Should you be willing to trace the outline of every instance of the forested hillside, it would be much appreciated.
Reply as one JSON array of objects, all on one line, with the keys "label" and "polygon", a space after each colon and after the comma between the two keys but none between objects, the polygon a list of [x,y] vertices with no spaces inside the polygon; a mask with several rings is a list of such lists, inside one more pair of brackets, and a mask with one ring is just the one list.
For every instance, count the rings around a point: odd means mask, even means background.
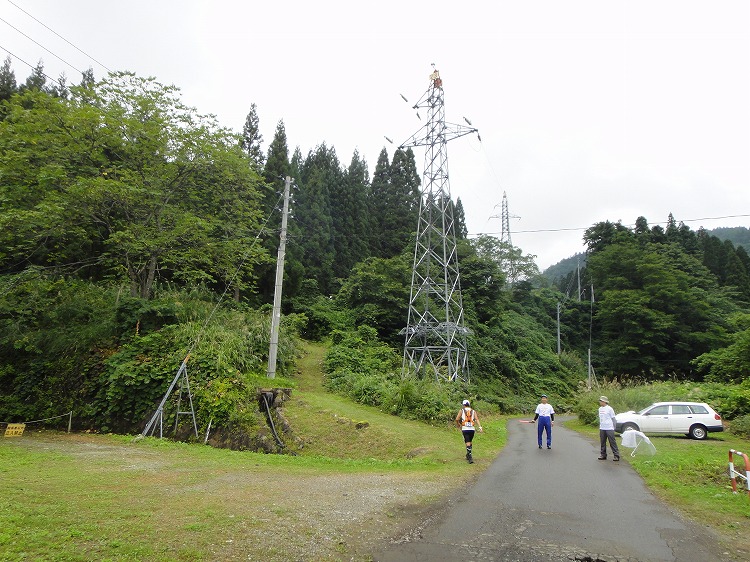
[{"label": "forested hillside", "polygon": [[732,242],[734,246],[742,246],[745,250],[750,252],[750,229],[746,227],[720,227],[710,230],[710,234],[714,235],[720,239]]},{"label": "forested hillside", "polygon": [[[371,175],[365,157],[355,152],[345,164],[325,141],[304,155],[298,146],[291,152],[282,120],[266,149],[257,128],[260,117],[253,103],[239,135],[181,103],[179,89],[127,73],[115,73],[98,82],[89,74],[79,86],[47,85],[41,66],[20,86],[8,60],[0,71],[0,415],[3,420],[39,418],[73,410],[76,427],[122,431],[140,431],[186,356],[200,423],[249,430],[263,422],[255,391],[265,384],[270,304],[273,297],[281,186],[286,175],[295,179],[285,273],[279,383],[292,386],[299,337],[332,343],[326,366],[328,387],[407,418],[442,421],[449,417],[459,396],[473,396],[486,408],[524,412],[543,390],[564,407],[586,375],[588,348],[600,377],[742,381],[750,374],[750,262],[746,249],[671,221],[667,228],[651,227],[642,216],[633,230],[606,221],[586,231],[587,259],[582,275],[583,299],[571,298],[569,276],[550,286],[524,252],[487,235],[469,241],[461,201],[454,202],[465,318],[471,333],[469,345],[471,384],[444,384],[401,377],[401,358],[413,254],[413,238],[420,202],[420,175],[412,150],[381,151]],[[511,260],[518,280],[509,285],[506,274]]]}]

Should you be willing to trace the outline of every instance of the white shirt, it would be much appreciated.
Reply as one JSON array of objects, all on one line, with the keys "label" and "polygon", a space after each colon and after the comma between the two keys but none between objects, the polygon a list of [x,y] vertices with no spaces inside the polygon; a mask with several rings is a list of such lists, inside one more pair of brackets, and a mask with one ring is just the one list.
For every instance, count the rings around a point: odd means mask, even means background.
[{"label": "white shirt", "polygon": [[600,421],[599,428],[602,430],[615,430],[615,413],[613,409],[608,405],[599,407],[599,417]]},{"label": "white shirt", "polygon": [[539,414],[539,417],[549,417],[555,413],[553,408],[551,404],[547,403],[541,403],[536,407],[535,414]]}]

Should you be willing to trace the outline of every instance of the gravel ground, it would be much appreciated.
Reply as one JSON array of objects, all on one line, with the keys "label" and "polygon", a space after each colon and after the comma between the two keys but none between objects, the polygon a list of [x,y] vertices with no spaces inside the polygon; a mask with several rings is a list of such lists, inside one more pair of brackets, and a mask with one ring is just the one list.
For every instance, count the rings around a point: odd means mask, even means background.
[{"label": "gravel ground", "polygon": [[[416,475],[381,474],[373,475],[356,474],[319,477],[285,478],[282,484],[284,490],[283,497],[271,497],[267,522],[273,527],[273,543],[263,552],[245,557],[244,553],[254,550],[253,546],[265,541],[263,533],[254,532],[251,525],[243,526],[244,532],[233,538],[235,548],[216,551],[217,559],[256,560],[291,560],[300,561],[323,560],[371,560],[370,553],[417,522],[441,493],[447,493],[452,487],[447,479],[427,481]],[[231,549],[233,557],[225,558]]]},{"label": "gravel ground", "polygon": [[[202,541],[203,558],[218,561],[245,560],[263,562],[288,561],[370,561],[371,554],[392,540],[408,540],[407,533],[468,480],[465,474],[452,475],[442,471],[390,471],[321,474],[314,470],[257,464],[257,457],[248,453],[246,464],[227,467],[212,459],[202,466],[203,458],[193,466],[179,465],[184,459],[176,449],[163,450],[113,441],[101,436],[58,434],[54,436],[31,435],[13,443],[17,446],[74,456],[82,472],[99,473],[106,470],[113,488],[138,485],[128,502],[140,505],[154,527],[175,531],[158,535],[159,549],[170,559],[183,559],[179,553],[190,545],[191,538],[185,529],[207,527],[196,540]],[[177,509],[173,503],[177,495],[188,509]]]}]

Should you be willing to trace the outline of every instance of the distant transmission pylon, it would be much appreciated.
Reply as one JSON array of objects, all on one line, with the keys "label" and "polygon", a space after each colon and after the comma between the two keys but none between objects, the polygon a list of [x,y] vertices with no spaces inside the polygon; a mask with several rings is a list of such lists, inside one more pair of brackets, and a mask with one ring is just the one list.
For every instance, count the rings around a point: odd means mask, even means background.
[{"label": "distant transmission pylon", "polygon": [[503,197],[501,207],[501,242],[507,243],[510,246],[512,246],[508,207],[507,196],[506,192],[503,192]]},{"label": "distant transmission pylon", "polygon": [[400,333],[406,336],[402,370],[404,375],[433,376],[439,381],[469,380],[467,345],[468,330],[465,326],[460,284],[453,209],[451,202],[448,174],[447,141],[478,131],[474,127],[446,123],[444,113],[444,96],[442,80],[433,64],[433,71],[429,78],[429,88],[413,108],[427,110],[427,124],[403,143],[399,148],[426,146],[422,189],[412,275],[407,325]]},{"label": "distant transmission pylon", "polygon": [[[517,270],[514,258],[514,250],[511,238],[511,233],[509,219],[510,219],[507,196],[506,192],[503,192],[503,196],[501,208],[501,242],[507,244],[506,248],[508,253],[507,263],[508,279],[510,285],[514,285],[517,279]],[[520,218],[514,215],[513,218]]]}]

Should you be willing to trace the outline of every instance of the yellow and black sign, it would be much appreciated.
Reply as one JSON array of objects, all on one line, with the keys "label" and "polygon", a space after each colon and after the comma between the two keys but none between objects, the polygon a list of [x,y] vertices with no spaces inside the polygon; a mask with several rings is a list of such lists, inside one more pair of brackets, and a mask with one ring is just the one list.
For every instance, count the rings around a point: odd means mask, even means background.
[{"label": "yellow and black sign", "polygon": [[7,437],[18,437],[22,436],[25,428],[25,423],[9,423],[6,428],[4,436]]}]

